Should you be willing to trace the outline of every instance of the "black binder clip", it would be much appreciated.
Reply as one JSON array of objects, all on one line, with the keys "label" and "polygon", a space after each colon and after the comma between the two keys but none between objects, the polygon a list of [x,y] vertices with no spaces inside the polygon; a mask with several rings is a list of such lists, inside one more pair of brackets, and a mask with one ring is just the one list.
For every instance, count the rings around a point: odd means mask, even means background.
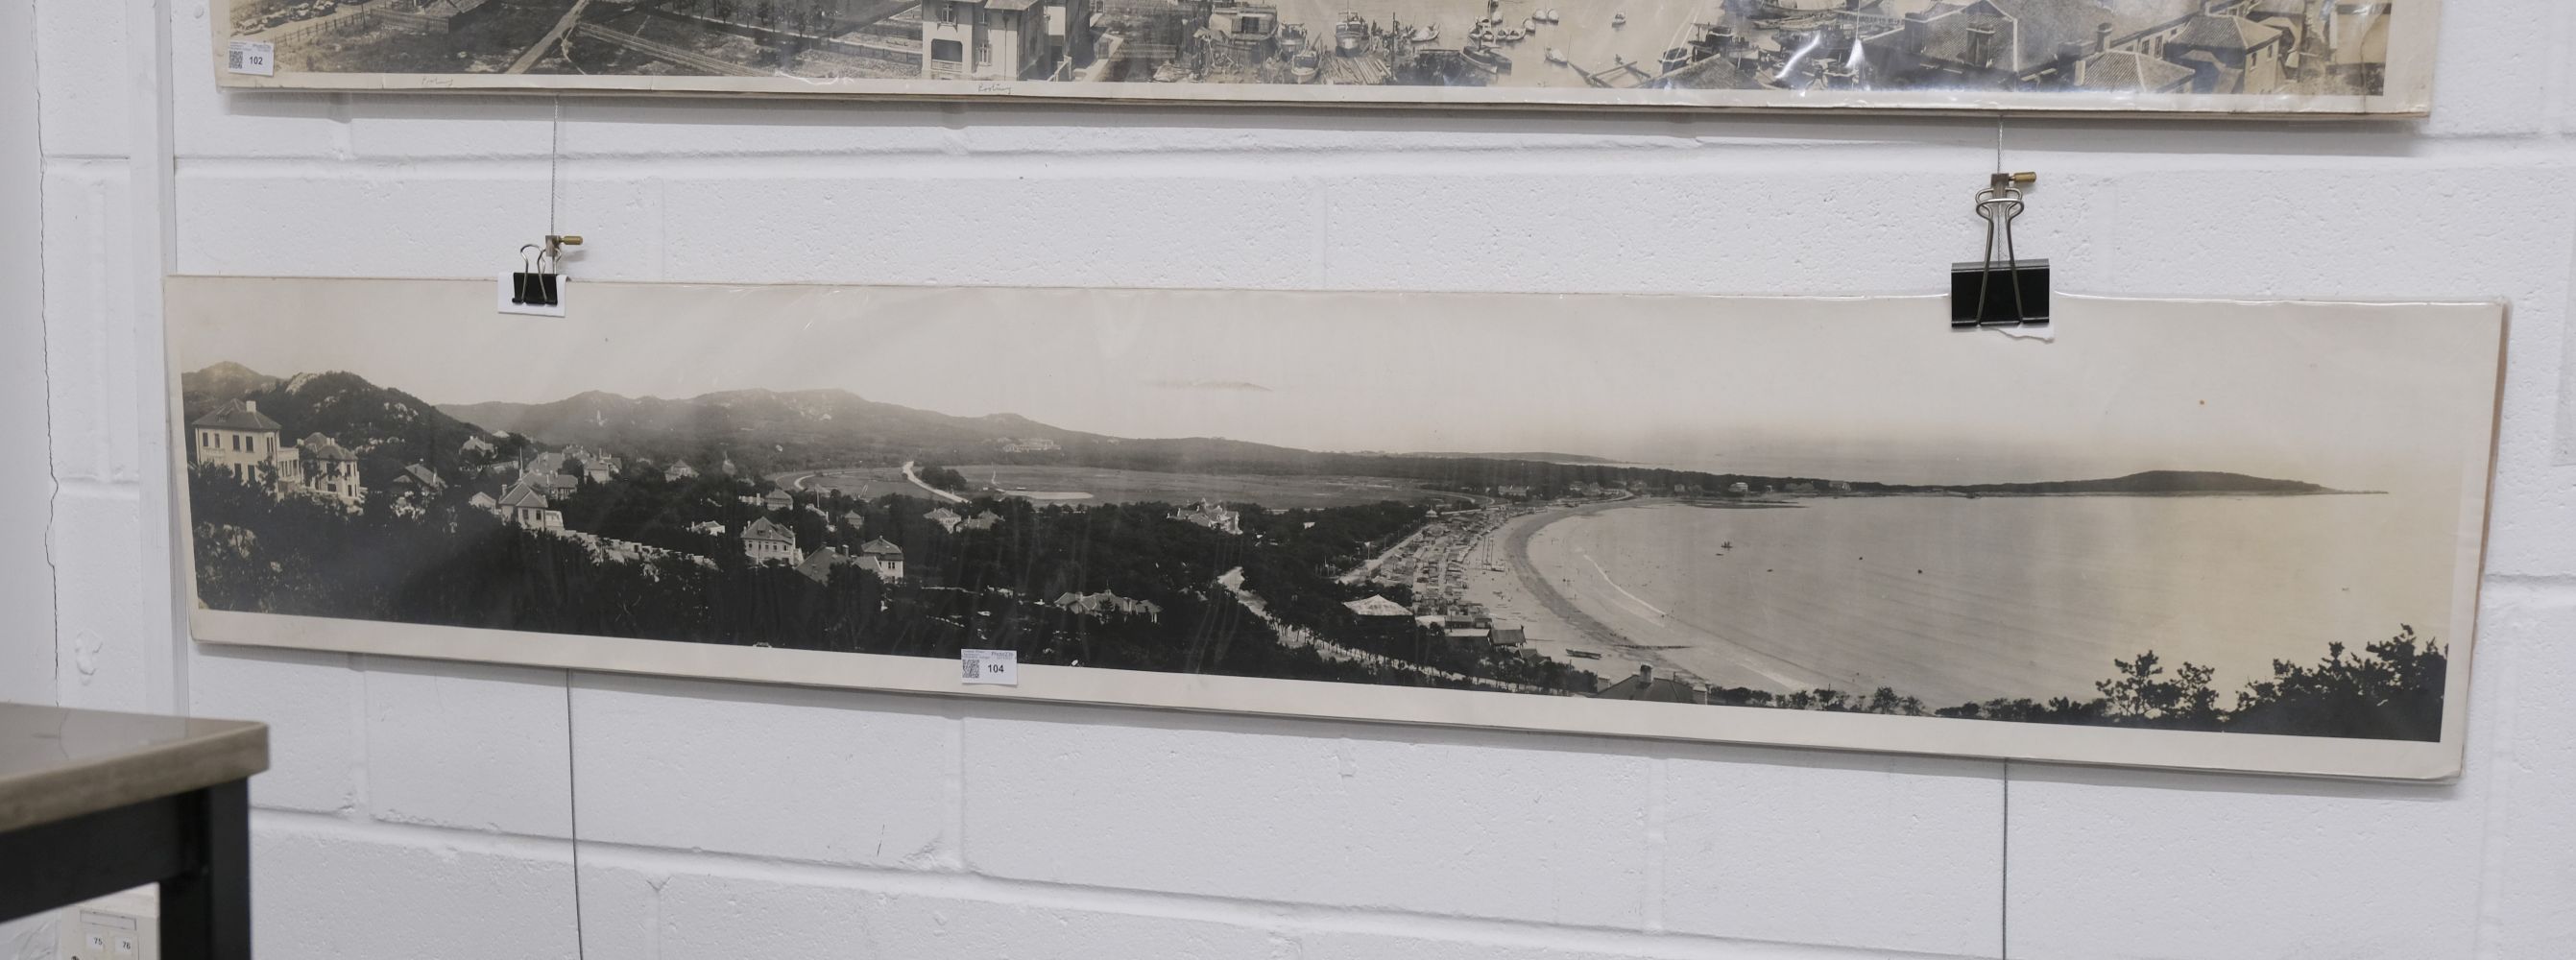
[{"label": "black binder clip", "polygon": [[543,307],[560,307],[560,270],[561,247],[581,245],[583,239],[577,235],[547,235],[543,244],[527,244],[521,248],[523,270],[513,274],[510,303],[517,305]]},{"label": "black binder clip", "polygon": [[[2047,259],[2018,260],[2014,246],[2012,222],[2024,209],[2020,185],[2036,182],[2035,173],[1997,173],[1992,176],[1989,186],[1976,195],[1976,214],[1988,223],[1984,261],[1954,264],[1951,291],[1951,322],[1954,329],[1973,329],[1983,326],[2046,325],[2050,318],[2050,269]],[[1995,256],[1999,240],[2005,256],[1999,261]]]}]

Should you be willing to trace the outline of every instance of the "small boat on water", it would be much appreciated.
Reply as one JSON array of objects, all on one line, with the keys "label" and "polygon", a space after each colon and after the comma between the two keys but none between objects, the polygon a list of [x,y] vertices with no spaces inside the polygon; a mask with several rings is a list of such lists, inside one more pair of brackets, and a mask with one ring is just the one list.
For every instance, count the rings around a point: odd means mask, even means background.
[{"label": "small boat on water", "polygon": [[1314,82],[1320,74],[1320,55],[1317,50],[1310,48],[1301,48],[1290,58],[1290,76],[1295,83],[1305,84]]},{"label": "small boat on water", "polygon": [[1593,660],[1598,660],[1602,659],[1602,655],[1598,653],[1587,651],[1569,649],[1566,652],[1568,656],[1577,658]]},{"label": "small boat on water", "polygon": [[1499,51],[1482,44],[1471,44],[1461,50],[1461,56],[1472,65],[1496,74],[1507,74],[1511,72],[1512,64],[1510,59]]},{"label": "small boat on water", "polygon": [[1524,33],[1536,33],[1538,22],[1535,17],[1525,17],[1521,24],[1521,28]]},{"label": "small boat on water", "polygon": [[1499,32],[1500,39],[1506,43],[1516,43],[1524,40],[1528,33],[1518,28],[1505,28]]},{"label": "small boat on water", "polygon": [[1418,44],[1428,44],[1436,41],[1440,35],[1436,24],[1421,26],[1410,33],[1411,41]]},{"label": "small boat on water", "polygon": [[1335,31],[1336,51],[1343,55],[1356,55],[1365,46],[1369,33],[1369,26],[1359,13],[1348,13],[1336,26]]},{"label": "small boat on water", "polygon": [[1184,73],[1182,69],[1171,63],[1165,63],[1157,66],[1153,72],[1151,80],[1156,83],[1177,83],[1183,78]]},{"label": "small boat on water", "polygon": [[1614,13],[1611,19],[1611,25],[1615,28],[1624,27],[1627,19],[1624,13]]},{"label": "small boat on water", "polygon": [[1544,57],[1548,62],[1560,65],[1565,65],[1569,62],[1564,54],[1556,48],[1550,47],[1545,50]]},{"label": "small boat on water", "polygon": [[1543,19],[1546,23],[1553,24],[1561,23],[1561,16],[1560,11],[1556,8],[1548,8],[1545,12]]}]

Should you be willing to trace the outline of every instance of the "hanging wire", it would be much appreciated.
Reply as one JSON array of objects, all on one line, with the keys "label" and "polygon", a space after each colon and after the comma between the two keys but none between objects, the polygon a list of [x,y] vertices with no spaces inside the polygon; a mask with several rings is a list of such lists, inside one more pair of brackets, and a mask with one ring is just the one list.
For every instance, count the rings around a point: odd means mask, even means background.
[{"label": "hanging wire", "polygon": [[[564,675],[564,694],[567,778],[567,824],[571,858],[573,910],[575,924],[577,960],[586,960],[586,935],[581,884],[581,848],[578,825],[578,802],[573,693],[574,673],[566,668]],[[559,169],[561,152],[562,124],[561,97],[556,95],[553,99],[549,161],[547,237],[558,236],[557,215],[560,199]]]},{"label": "hanging wire", "polygon": [[571,851],[573,910],[575,922],[577,960],[586,960],[586,936],[581,887],[581,854],[578,825],[577,770],[574,745],[573,672],[569,668],[565,672],[565,700],[568,813],[568,836]]},{"label": "hanging wire", "polygon": [[559,203],[559,166],[561,150],[562,122],[561,99],[559,95],[553,98],[552,108],[553,112],[549,158],[548,219],[547,236],[558,235],[556,216]]}]

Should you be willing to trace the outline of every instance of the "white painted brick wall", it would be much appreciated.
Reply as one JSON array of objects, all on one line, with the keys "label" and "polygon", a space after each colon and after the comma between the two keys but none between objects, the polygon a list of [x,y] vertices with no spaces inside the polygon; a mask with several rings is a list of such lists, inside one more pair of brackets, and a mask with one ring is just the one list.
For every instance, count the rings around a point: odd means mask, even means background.
[{"label": "white painted brick wall", "polygon": [[[577,951],[568,798],[579,788],[581,935],[597,957],[805,956],[1369,960],[1996,956],[2007,924],[2013,957],[2235,958],[2356,957],[2552,960],[2576,951],[2576,440],[2569,315],[2576,228],[2575,6],[2543,0],[2446,0],[2436,118],[2421,123],[2007,122],[2011,166],[2043,172],[2023,234],[2077,292],[2156,296],[2511,298],[2513,331],[2467,775],[2458,785],[2393,786],[2016,766],[2007,795],[1998,764],[1053,707],[637,678],[580,676],[568,696],[560,673],[288,652],[198,653],[171,636],[156,271],[364,276],[484,276],[545,227],[551,103],[492,97],[237,96],[213,89],[203,0],[48,1],[32,13],[37,97],[8,103],[42,128],[42,341],[44,378],[49,434],[2,422],[9,448],[51,451],[41,479],[56,631],[48,649],[0,648],[0,678],[44,670],[64,702],[262,718],[276,724],[274,770],[255,781],[259,944],[273,958],[566,958]],[[1977,119],[1170,111],[698,100],[568,100],[561,227],[590,237],[574,268],[590,279],[1769,293],[1923,292],[1977,240],[1963,207],[1992,161],[1994,125]]]}]

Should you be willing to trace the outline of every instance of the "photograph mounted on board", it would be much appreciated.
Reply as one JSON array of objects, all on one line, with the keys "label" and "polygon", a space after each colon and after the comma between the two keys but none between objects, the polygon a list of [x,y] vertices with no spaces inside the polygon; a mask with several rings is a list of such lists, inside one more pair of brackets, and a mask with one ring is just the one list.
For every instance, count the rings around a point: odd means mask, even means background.
[{"label": "photograph mounted on board", "polygon": [[[1827,747],[2384,777],[2440,777],[2457,767],[2504,320],[2496,305],[2243,304],[2062,299],[2052,341],[1950,330],[1939,298],[1837,299],[584,284],[583,301],[563,320],[496,315],[488,282],[175,277],[167,290],[177,433],[198,640],[907,691]],[[1014,650],[1019,687],[961,687],[962,650]]]},{"label": "photograph mounted on board", "polygon": [[344,90],[429,89],[692,92],[1082,101],[1685,108],[2422,115],[2428,109],[2438,0],[1598,0],[1559,8],[1554,0],[213,0],[216,76],[227,86]]}]

